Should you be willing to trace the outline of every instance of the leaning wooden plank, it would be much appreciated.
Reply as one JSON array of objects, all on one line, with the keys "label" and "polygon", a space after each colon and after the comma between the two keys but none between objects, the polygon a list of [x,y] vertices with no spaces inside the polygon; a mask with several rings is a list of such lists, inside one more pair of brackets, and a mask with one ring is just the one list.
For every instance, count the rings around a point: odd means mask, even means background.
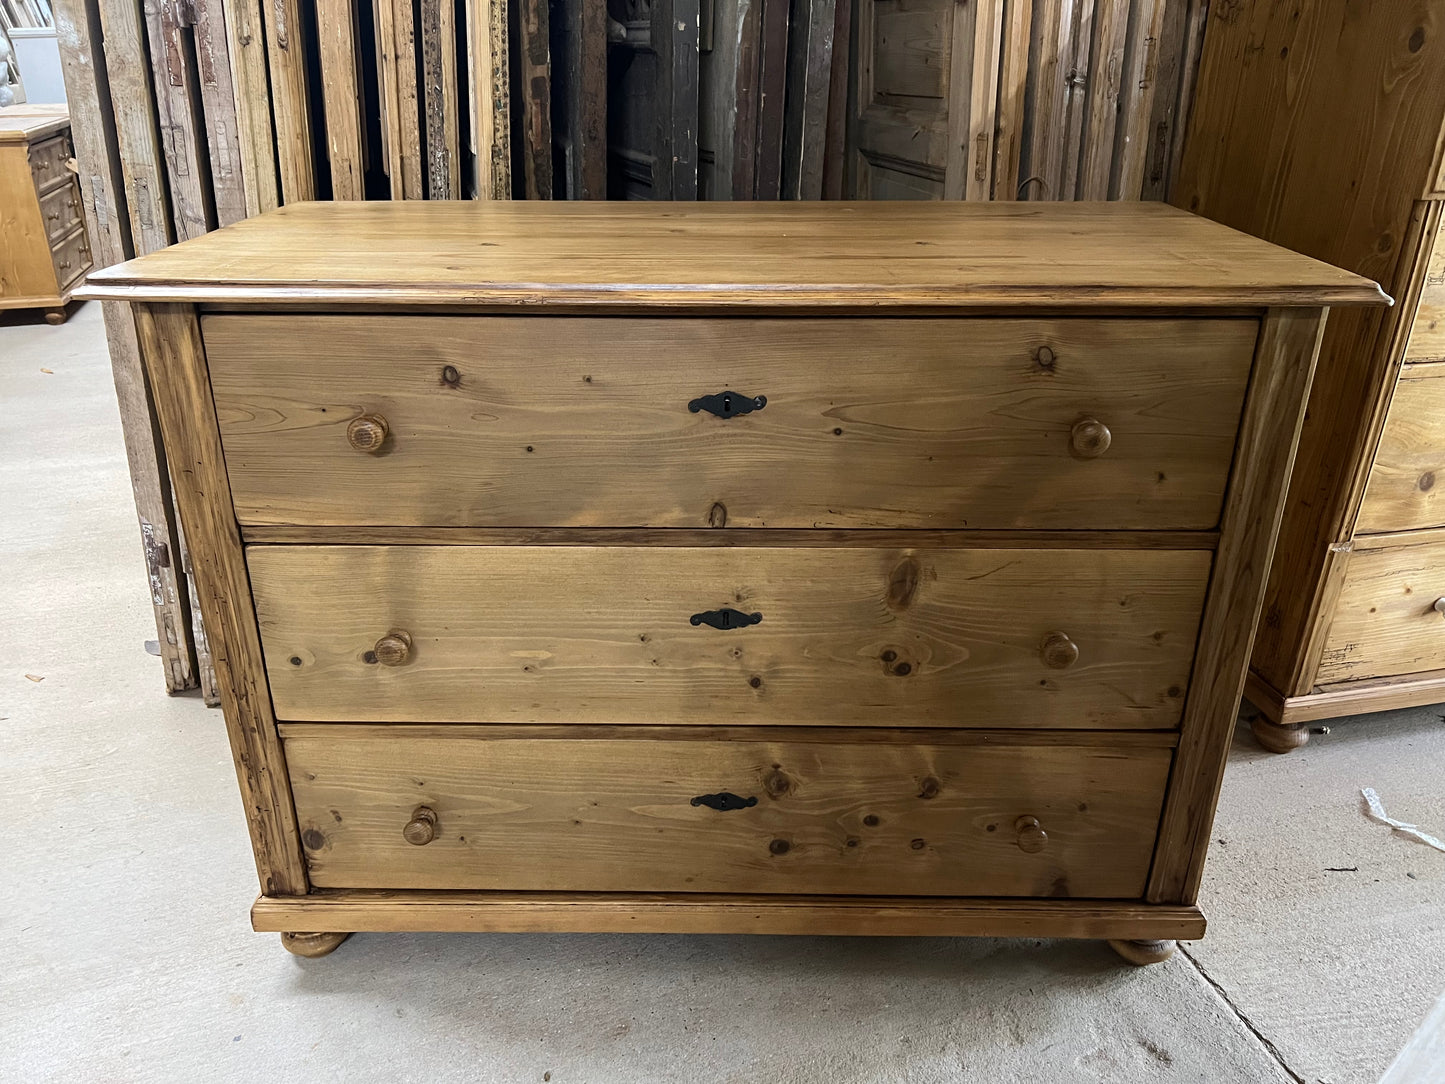
[{"label": "leaning wooden plank", "polygon": [[397,82],[394,10],[392,0],[371,0],[375,43],[382,168],[388,178],[391,199],[403,199],[399,92]]},{"label": "leaning wooden plank", "polygon": [[277,208],[279,201],[276,154],[270,106],[270,93],[259,0],[222,0],[230,58],[242,177],[247,215],[255,215]]},{"label": "leaning wooden plank", "polygon": [[959,5],[954,8],[950,34],[951,42],[947,54],[950,63],[946,86],[947,114],[943,121],[946,128],[942,198],[948,200],[965,199],[972,146],[969,120],[973,87],[974,54],[979,25],[988,23],[988,15],[981,5]]},{"label": "leaning wooden plank", "polygon": [[1115,157],[1115,141],[1124,73],[1125,54],[1131,6],[1130,0],[1098,0],[1092,45],[1093,55],[1088,86],[1078,198],[1088,200],[1104,200],[1109,197],[1111,176]]},{"label": "leaning wooden plank", "polygon": [[565,71],[556,71],[558,58],[554,57],[553,92],[561,88],[565,110],[565,135],[568,148],[566,185],[568,199],[603,199],[606,195],[606,119],[607,73],[606,8],[593,0],[564,0],[558,9],[564,19],[565,51]]},{"label": "leaning wooden plank", "polygon": [[739,41],[739,21],[746,18],[747,1],[717,5],[710,0],[702,0],[699,70],[699,200],[727,200],[732,198],[733,153],[735,147],[737,52]]},{"label": "leaning wooden plank", "polygon": [[529,199],[552,199],[552,133],[551,129],[549,20],[547,0],[517,0],[513,5],[515,16],[514,38],[516,42],[522,115],[521,122],[523,145],[521,149],[524,171],[524,194]]},{"label": "leaning wooden plank", "polygon": [[1032,22],[1032,0],[1007,0],[1004,8],[998,97],[992,198],[998,200],[1015,200],[1019,198],[1023,145],[1024,122]]},{"label": "leaning wooden plank", "polygon": [[[441,46],[441,57],[439,90],[442,103],[442,136],[447,152],[447,171],[446,188],[449,199],[461,198],[460,108],[457,63],[456,0],[440,0],[439,34]],[[433,92],[429,85],[428,94]]]},{"label": "leaning wooden plank", "polygon": [[1090,67],[1095,0],[1073,0],[1074,14],[1066,91],[1061,174],[1057,198],[1068,200],[1077,199],[1082,158],[1083,135],[1087,121],[1088,100],[1087,93],[1094,75]]},{"label": "leaning wooden plank", "polygon": [[837,0],[829,83],[823,170],[822,199],[842,199],[844,194],[847,149],[848,101],[848,76],[850,68],[852,28],[852,0]]},{"label": "leaning wooden plank", "polygon": [[101,51],[95,47],[102,41],[98,7],[86,0],[57,0],[54,15],[71,124],[71,134],[77,161],[76,170],[94,264],[102,268],[126,260],[134,253],[122,221],[124,180],[119,157],[118,134],[112,113],[110,87]]},{"label": "leaning wooden plank", "polygon": [[[106,301],[102,306],[150,594],[167,689],[175,693],[196,684],[185,590],[178,577],[178,546],[164,455],[128,306]],[[54,14],[77,162],[78,179],[95,265],[108,266],[129,257],[128,238],[120,203],[123,184],[105,66],[96,62],[101,30],[97,8],[83,0],[57,0]]]},{"label": "leaning wooden plank", "polygon": [[1174,127],[1176,122],[1183,62],[1186,6],[1183,0],[1162,0],[1163,15],[1156,53],[1153,104],[1146,134],[1144,173],[1140,188],[1139,198],[1147,200],[1164,200],[1167,195]]},{"label": "leaning wooden plank", "polygon": [[206,360],[194,309],[187,305],[137,305],[134,310],[142,354],[155,391],[157,412],[171,464],[177,502],[187,532],[197,541],[198,594],[215,655],[228,661],[218,672],[225,719],[251,835],[259,880],[265,894],[304,895],[309,889],[285,767],[285,760],[263,675],[262,653],[238,526],[231,511],[229,486],[208,379]]},{"label": "leaning wooden plank", "polygon": [[1171,193],[1174,179],[1178,176],[1198,72],[1202,56],[1205,30],[1209,9],[1209,0],[1189,0],[1185,21],[1184,43],[1181,52],[1181,70],[1168,172],[1169,186]]},{"label": "leaning wooden plank", "polygon": [[1060,200],[1059,181],[1062,172],[1063,141],[1066,91],[1071,74],[1068,69],[1073,11],[1072,0],[1036,0],[1037,6],[1031,34],[1037,39],[1033,74],[1034,102],[1028,140],[1028,168],[1018,187],[1022,198]]},{"label": "leaning wooden plank", "polygon": [[306,201],[315,198],[315,173],[308,96],[303,22],[301,17],[300,0],[270,0],[264,24],[268,60],[282,202]]},{"label": "leaning wooden plank", "polygon": [[698,188],[699,54],[701,14],[699,0],[671,0],[670,36],[665,47],[668,51],[666,55],[659,49],[659,63],[671,63],[664,109],[668,131],[669,163],[664,163],[664,174],[671,173],[670,198],[677,200],[696,200]]},{"label": "leaning wooden plank", "polygon": [[[480,199],[506,199],[511,197],[510,139],[510,87],[507,24],[507,0],[465,0],[470,130],[470,151],[473,158],[475,186],[472,197]],[[597,4],[586,4],[588,19],[600,17],[602,88],[596,109],[602,120],[599,153],[601,157],[601,191],[597,198],[605,198],[606,138],[605,121],[606,73],[606,29],[605,7]]]},{"label": "leaning wooden plank", "polygon": [[975,20],[969,90],[968,123],[968,154],[964,184],[964,198],[986,200],[991,197],[999,87],[1002,23],[999,4],[977,5]]},{"label": "leaning wooden plank", "polygon": [[245,218],[248,212],[237,120],[237,111],[230,53],[222,0],[188,0],[193,17],[194,45],[201,103],[209,152],[210,175],[217,225],[225,226]]},{"label": "leaning wooden plank", "polygon": [[733,145],[731,151],[732,174],[728,197],[733,200],[753,200],[755,191],[761,45],[761,17],[764,0],[740,0],[737,22],[735,75],[732,99],[734,107],[733,126]]},{"label": "leaning wooden plank", "polygon": [[203,617],[193,558],[183,530],[178,523],[177,528],[183,570],[191,607],[193,643],[196,660],[196,672],[203,702],[208,706],[215,707],[220,705],[220,695],[217,675]]},{"label": "leaning wooden plank", "polygon": [[189,10],[177,7],[177,0],[153,0],[145,5],[147,37],[162,150],[171,199],[172,216],[177,239],[182,241],[205,234],[215,227],[215,216],[204,137],[204,120],[189,60],[190,44],[183,33],[183,25],[189,25]]},{"label": "leaning wooden plank", "polygon": [[384,105],[387,171],[393,199],[424,199],[422,141],[419,114],[419,91],[416,68],[415,18],[411,0],[374,0],[381,66],[379,75],[381,99]]},{"label": "leaning wooden plank", "polygon": [[175,240],[172,225],[150,79],[138,0],[97,0],[103,32],[108,84],[125,189],[125,205],[130,224],[134,255],[143,255],[170,245]]},{"label": "leaning wooden plank", "polygon": [[359,200],[365,198],[362,140],[361,95],[358,80],[356,11],[353,0],[316,0],[321,86],[333,200]]},{"label": "leaning wooden plank", "polygon": [[460,190],[454,15],[452,0],[420,0],[418,34],[421,48],[425,129],[425,153],[428,199],[458,199]]},{"label": "leaning wooden plank", "polygon": [[789,47],[790,57],[787,98],[785,106],[782,189],[784,198],[814,200],[821,198],[823,157],[832,62],[832,39],[836,14],[836,0],[796,0]]},{"label": "leaning wooden plank", "polygon": [[1130,47],[1120,99],[1121,131],[1117,140],[1117,162],[1110,199],[1140,199],[1150,147],[1150,127],[1154,113],[1154,102],[1158,80],[1159,43],[1163,27],[1165,0],[1136,0],[1131,16]]},{"label": "leaning wooden plank", "polygon": [[760,53],[756,112],[758,117],[755,154],[756,174],[754,197],[759,200],[777,200],[781,194],[781,174],[786,88],[789,21],[789,0],[760,0]]}]

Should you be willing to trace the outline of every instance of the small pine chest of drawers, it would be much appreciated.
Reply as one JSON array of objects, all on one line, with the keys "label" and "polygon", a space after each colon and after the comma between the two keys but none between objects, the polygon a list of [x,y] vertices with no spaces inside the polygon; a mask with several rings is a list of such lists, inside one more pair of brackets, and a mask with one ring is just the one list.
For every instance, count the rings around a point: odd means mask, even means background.
[{"label": "small pine chest of drawers", "polygon": [[92,263],[78,181],[69,164],[73,156],[68,115],[62,107],[21,105],[0,109],[0,309],[17,308],[45,309],[47,322],[60,325],[66,318],[65,306]]},{"label": "small pine chest of drawers", "polygon": [[353,931],[417,930],[973,934],[1106,938],[1135,963],[1156,960],[1205,929],[1195,898],[1281,503],[1327,307],[1384,302],[1375,283],[1169,208],[1146,204],[383,204],[297,204],[91,276],[87,296],[133,302],[217,671],[262,887],[252,920],[300,954],[322,955]]}]

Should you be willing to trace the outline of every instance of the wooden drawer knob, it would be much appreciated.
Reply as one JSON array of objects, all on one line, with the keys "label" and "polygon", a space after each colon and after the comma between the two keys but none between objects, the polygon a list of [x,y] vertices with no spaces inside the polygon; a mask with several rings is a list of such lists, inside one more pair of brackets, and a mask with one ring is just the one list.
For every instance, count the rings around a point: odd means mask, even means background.
[{"label": "wooden drawer knob", "polygon": [[1078,660],[1079,652],[1077,644],[1063,631],[1052,631],[1045,636],[1041,644],[1040,651],[1043,662],[1051,669],[1064,669],[1070,667]]},{"label": "wooden drawer knob", "polygon": [[1112,435],[1107,425],[1095,418],[1087,417],[1073,425],[1070,439],[1071,449],[1076,456],[1083,458],[1095,458],[1107,452],[1112,440]]},{"label": "wooden drawer knob", "polygon": [[412,646],[412,640],[409,634],[402,630],[392,630],[378,640],[373,649],[377,662],[387,666],[401,666],[409,660]]},{"label": "wooden drawer knob", "polygon": [[1433,609],[1438,613],[1445,615],[1445,597],[1440,597],[1433,604]]},{"label": "wooden drawer knob", "polygon": [[374,454],[380,450],[388,435],[388,424],[383,416],[376,414],[363,414],[349,424],[347,430],[347,440],[355,450]]},{"label": "wooden drawer knob", "polygon": [[1015,825],[1018,845],[1021,850],[1027,853],[1036,853],[1042,850],[1048,841],[1047,834],[1042,828],[1037,817],[1026,815],[1018,818]]},{"label": "wooden drawer knob", "polygon": [[431,842],[436,837],[437,815],[433,809],[423,805],[416,808],[403,830],[404,839],[412,845],[423,846]]}]

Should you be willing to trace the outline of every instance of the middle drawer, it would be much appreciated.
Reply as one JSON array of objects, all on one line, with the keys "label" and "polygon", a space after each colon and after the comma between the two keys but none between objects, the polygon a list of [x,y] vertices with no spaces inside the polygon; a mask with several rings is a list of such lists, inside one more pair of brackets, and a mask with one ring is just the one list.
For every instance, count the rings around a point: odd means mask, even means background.
[{"label": "middle drawer", "polygon": [[304,721],[499,722],[1171,728],[1180,720],[1211,561],[1209,551],[1016,549],[549,546],[251,546],[246,550],[277,718]]}]

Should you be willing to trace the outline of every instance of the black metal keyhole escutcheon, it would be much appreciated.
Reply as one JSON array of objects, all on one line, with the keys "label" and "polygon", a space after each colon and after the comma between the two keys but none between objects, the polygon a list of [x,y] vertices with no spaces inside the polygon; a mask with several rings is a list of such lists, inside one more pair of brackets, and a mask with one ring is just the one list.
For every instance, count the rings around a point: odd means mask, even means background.
[{"label": "black metal keyhole escutcheon", "polygon": [[706,794],[693,797],[689,803],[693,806],[706,806],[717,811],[725,811],[749,808],[757,805],[758,799],[754,796],[744,798],[731,792],[722,792],[715,794]]},{"label": "black metal keyhole escutcheon", "polygon": [[695,613],[689,619],[692,626],[705,624],[713,628],[724,630],[747,627],[761,622],[763,615],[759,612],[748,614],[729,608]]},{"label": "black metal keyhole escutcheon", "polygon": [[767,401],[765,396],[747,396],[731,391],[726,390],[716,394],[703,396],[690,401],[687,408],[693,413],[705,410],[721,418],[729,418],[750,413],[764,408]]}]

